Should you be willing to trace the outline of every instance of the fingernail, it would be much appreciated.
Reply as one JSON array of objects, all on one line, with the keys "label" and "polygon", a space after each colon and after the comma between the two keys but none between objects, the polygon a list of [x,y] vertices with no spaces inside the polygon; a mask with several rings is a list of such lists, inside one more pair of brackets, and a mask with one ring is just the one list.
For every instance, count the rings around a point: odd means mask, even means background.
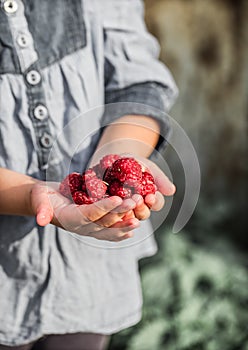
[{"label": "fingernail", "polygon": [[41,211],[37,214],[36,220],[38,224],[43,226],[44,224],[45,221],[46,223],[47,216],[46,211],[43,210]]},{"label": "fingernail", "polygon": [[37,218],[38,217],[41,219],[45,219],[47,216],[47,211],[44,209],[40,210],[37,214]]},{"label": "fingernail", "polygon": [[176,190],[176,188],[174,184],[172,182],[170,187],[173,192],[177,191]]}]

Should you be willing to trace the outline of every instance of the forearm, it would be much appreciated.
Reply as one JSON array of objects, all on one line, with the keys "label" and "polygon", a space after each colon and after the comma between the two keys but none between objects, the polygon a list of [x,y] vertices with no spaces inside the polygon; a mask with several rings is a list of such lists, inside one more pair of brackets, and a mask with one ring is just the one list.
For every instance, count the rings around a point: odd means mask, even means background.
[{"label": "forearm", "polygon": [[132,115],[128,115],[120,118],[115,122],[106,127],[98,144],[97,148],[101,153],[101,149],[103,149],[103,153],[127,153],[136,154],[137,156],[148,157],[152,152],[156,146],[159,138],[159,133],[160,129],[159,124],[156,120],[147,116]]},{"label": "forearm", "polygon": [[15,215],[34,215],[30,203],[30,193],[33,185],[39,181],[33,178],[4,168],[0,168],[0,214]]}]

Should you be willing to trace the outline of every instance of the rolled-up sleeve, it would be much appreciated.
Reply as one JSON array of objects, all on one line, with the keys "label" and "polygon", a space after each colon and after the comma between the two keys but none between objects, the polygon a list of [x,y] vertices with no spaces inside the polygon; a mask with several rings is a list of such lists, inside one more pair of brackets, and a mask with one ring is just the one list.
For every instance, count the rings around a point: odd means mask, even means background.
[{"label": "rolled-up sleeve", "polygon": [[144,20],[144,13],[143,2],[138,0],[109,0],[105,2],[105,7],[103,12],[104,20],[105,80],[105,105],[116,103],[110,108],[106,108],[103,118],[103,122],[105,125],[115,120],[124,115],[132,114],[141,115],[148,115],[158,120],[161,128],[161,134],[164,138],[170,132],[169,121],[166,114],[170,109],[178,95],[178,91],[174,80],[168,68],[161,62],[158,59],[160,49],[157,41],[147,30]]}]

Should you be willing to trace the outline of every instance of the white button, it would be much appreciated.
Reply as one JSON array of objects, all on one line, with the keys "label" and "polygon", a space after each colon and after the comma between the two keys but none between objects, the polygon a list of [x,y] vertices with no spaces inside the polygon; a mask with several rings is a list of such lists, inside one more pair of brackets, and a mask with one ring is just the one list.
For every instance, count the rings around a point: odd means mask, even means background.
[{"label": "white button", "polygon": [[26,78],[27,82],[32,85],[38,85],[41,80],[41,76],[39,72],[35,70],[32,70],[27,73]]},{"label": "white button", "polygon": [[39,104],[41,105],[37,105],[34,110],[34,117],[39,120],[43,120],[48,117],[48,112],[47,108],[43,105]]},{"label": "white button", "polygon": [[41,145],[45,148],[50,148],[52,146],[53,140],[51,135],[45,132],[41,137],[40,140]]},{"label": "white button", "polygon": [[12,14],[16,12],[18,8],[18,5],[16,1],[14,0],[8,0],[4,1],[3,7],[5,11],[6,12],[10,14]]},{"label": "white button", "polygon": [[27,47],[29,43],[28,36],[24,34],[19,34],[17,38],[17,42],[19,46],[23,48]]}]

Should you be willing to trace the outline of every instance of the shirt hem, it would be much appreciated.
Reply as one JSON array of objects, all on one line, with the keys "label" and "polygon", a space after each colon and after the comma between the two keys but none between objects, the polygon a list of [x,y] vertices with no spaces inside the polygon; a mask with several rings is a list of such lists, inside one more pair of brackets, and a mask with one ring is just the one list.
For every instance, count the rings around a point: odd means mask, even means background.
[{"label": "shirt hem", "polygon": [[135,314],[128,315],[125,320],[120,323],[114,327],[107,326],[87,329],[87,328],[74,327],[67,330],[62,331],[55,329],[51,329],[50,333],[45,332],[43,333],[42,331],[35,335],[34,335],[28,339],[21,339],[14,341],[9,341],[0,337],[0,345],[9,346],[20,346],[29,344],[37,341],[44,336],[51,334],[56,335],[70,334],[79,333],[89,333],[87,332],[106,335],[111,335],[125,329],[135,325],[141,320],[142,316],[142,311],[138,310]]}]

